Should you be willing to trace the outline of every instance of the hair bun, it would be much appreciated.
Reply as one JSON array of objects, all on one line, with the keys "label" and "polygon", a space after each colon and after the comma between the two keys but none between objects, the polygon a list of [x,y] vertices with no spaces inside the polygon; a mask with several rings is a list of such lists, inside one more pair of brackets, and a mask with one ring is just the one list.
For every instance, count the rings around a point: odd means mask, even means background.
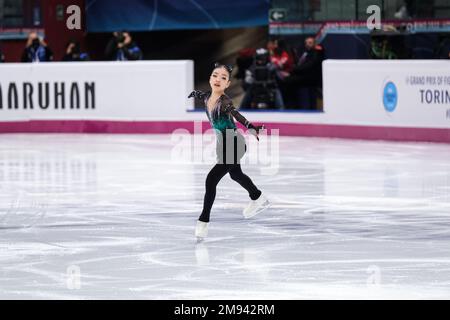
[{"label": "hair bun", "polygon": [[214,69],[218,68],[222,68],[222,67],[226,69],[229,74],[231,75],[233,68],[233,66],[231,65],[224,64],[217,62],[215,62],[214,65]]}]

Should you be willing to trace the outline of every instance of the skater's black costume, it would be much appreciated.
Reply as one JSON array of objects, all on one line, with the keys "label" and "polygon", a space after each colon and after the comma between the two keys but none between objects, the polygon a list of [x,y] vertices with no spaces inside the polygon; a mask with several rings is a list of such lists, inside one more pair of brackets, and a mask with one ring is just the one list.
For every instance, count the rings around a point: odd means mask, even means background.
[{"label": "skater's black costume", "polygon": [[250,178],[242,172],[240,161],[246,151],[245,138],[236,130],[236,126],[233,117],[248,129],[259,131],[262,127],[255,127],[243,116],[236,110],[230,98],[225,94],[221,95],[211,112],[208,111],[207,103],[212,92],[205,93],[195,90],[188,97],[195,97],[201,99],[204,103],[207,115],[212,127],[215,129],[217,138],[216,149],[217,159],[217,163],[210,171],[207,176],[205,185],[206,189],[204,199],[203,210],[199,220],[205,222],[209,222],[211,209],[216,195],[216,186],[225,174],[229,173],[231,178],[247,190],[251,199],[256,200],[261,195],[261,191],[255,186]]}]

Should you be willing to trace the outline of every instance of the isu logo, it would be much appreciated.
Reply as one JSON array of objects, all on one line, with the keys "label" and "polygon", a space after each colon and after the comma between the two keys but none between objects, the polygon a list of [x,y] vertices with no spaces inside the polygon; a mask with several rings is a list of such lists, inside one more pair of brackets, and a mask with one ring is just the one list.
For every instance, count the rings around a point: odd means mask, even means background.
[{"label": "isu logo", "polygon": [[395,109],[397,105],[398,97],[397,89],[395,85],[392,81],[388,81],[384,87],[383,94],[383,103],[384,107],[387,112],[393,112]]}]

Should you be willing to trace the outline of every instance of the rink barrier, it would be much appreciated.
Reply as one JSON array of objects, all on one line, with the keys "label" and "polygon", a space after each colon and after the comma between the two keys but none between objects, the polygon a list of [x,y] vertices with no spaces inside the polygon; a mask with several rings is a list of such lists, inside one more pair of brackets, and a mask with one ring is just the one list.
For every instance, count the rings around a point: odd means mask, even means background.
[{"label": "rink barrier", "polygon": [[[194,133],[195,123],[203,123],[201,131],[209,130],[210,126],[204,112],[194,112],[194,100],[187,97],[194,87],[194,66],[191,60],[157,61],[67,63],[59,62],[48,64],[0,64],[0,132],[57,133],[103,133],[168,134],[177,129],[184,129]],[[450,78],[448,61],[392,61],[326,60],[323,64],[323,112],[253,112],[247,115],[244,109],[242,114],[255,124],[265,124],[268,129],[279,129],[279,133],[284,136],[330,137],[335,138],[408,141],[450,142]],[[173,74],[181,80],[173,82]]]},{"label": "rink barrier", "polygon": [[[194,133],[195,121],[113,121],[91,120],[32,120],[30,121],[20,121],[0,122],[0,133],[94,133],[99,134],[103,133],[108,134],[169,134],[178,129],[184,129],[191,133]],[[450,129],[440,128],[387,127],[379,126],[342,125],[324,124],[310,124],[288,123],[264,122],[269,135],[272,129],[278,129],[281,136],[297,136],[376,140],[410,141],[437,142],[450,143]],[[202,133],[210,129],[210,124],[206,121],[202,121]]]}]

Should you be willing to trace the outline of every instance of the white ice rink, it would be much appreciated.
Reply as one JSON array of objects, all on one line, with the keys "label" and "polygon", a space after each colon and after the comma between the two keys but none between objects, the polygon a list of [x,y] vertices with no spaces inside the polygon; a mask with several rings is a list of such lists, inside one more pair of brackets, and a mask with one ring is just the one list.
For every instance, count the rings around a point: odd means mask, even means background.
[{"label": "white ice rink", "polygon": [[217,197],[212,211],[209,238],[198,244],[193,236],[194,226],[202,207],[205,177],[212,164],[173,157],[174,143],[169,135],[1,134],[0,142],[0,298],[65,299],[121,298],[130,299],[278,299],[320,298],[343,299],[450,298],[450,144],[376,142],[331,139],[280,137],[278,168],[264,172],[262,164],[244,164],[243,169],[273,202],[272,207],[251,220],[244,220],[241,213],[248,200],[247,193],[227,176],[219,184]]}]

